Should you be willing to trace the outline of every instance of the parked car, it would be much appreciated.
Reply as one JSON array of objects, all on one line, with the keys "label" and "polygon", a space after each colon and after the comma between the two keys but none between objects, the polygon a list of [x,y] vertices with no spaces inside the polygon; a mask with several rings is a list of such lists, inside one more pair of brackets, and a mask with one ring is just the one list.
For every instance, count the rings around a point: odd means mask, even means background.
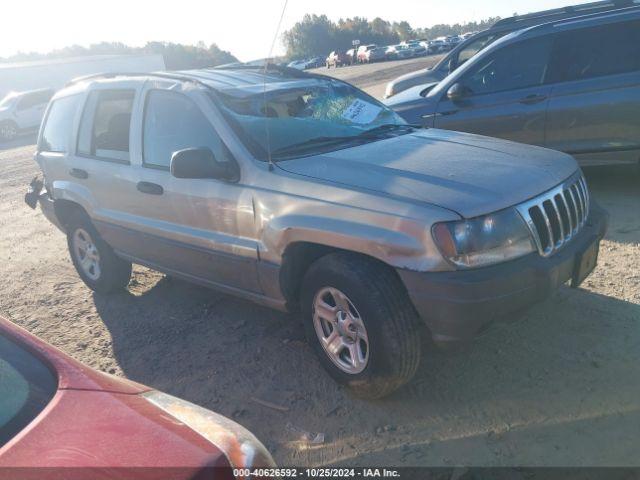
[{"label": "parked car", "polygon": [[423,322],[437,345],[466,343],[493,320],[530,306],[569,280],[577,287],[593,269],[606,224],[602,211],[590,200],[586,183],[574,159],[563,153],[460,133],[415,128],[369,95],[338,79],[269,66],[268,70],[252,67],[87,79],[69,86],[54,97],[42,126],[35,157],[44,175],[44,193],[36,185],[26,199],[32,205],[36,199],[47,217],[66,233],[72,262],[87,287],[105,293],[127,287],[133,262],[281,310],[300,312],[308,340],[328,373],[361,396],[376,398],[389,393],[411,379],[419,363]]},{"label": "parked car", "polygon": [[0,316],[0,394],[2,409],[0,419],[0,467],[6,480],[31,478],[100,479],[121,477],[126,470],[126,478],[165,479],[169,468],[173,479],[233,478],[232,468],[275,467],[272,458],[260,441],[246,429],[229,419],[201,407],[134,382],[102,373],[87,367]]},{"label": "parked car", "polygon": [[357,62],[357,52],[355,48],[352,48],[346,51],[346,55],[348,59],[350,64],[352,65]]},{"label": "parked car", "polygon": [[52,89],[40,89],[29,91],[9,94],[0,101],[0,140],[8,141],[13,139],[21,133],[39,128],[46,107],[54,92]]},{"label": "parked car", "polygon": [[291,62],[286,66],[289,68],[297,69],[298,70],[304,70],[307,68],[308,60],[304,59],[302,60],[296,60]]},{"label": "parked car", "polygon": [[460,36],[454,35],[450,35],[452,36],[447,36],[445,40],[449,47],[451,49],[455,48],[461,41],[462,40]]},{"label": "parked car", "polygon": [[413,57],[413,52],[407,45],[401,44],[397,44],[399,45],[395,45],[387,47],[385,54],[388,60],[407,59]]},{"label": "parked car", "polygon": [[613,13],[589,15],[576,19],[558,21],[515,32],[496,42],[424,94],[418,86],[387,100],[408,122],[418,122],[427,126],[482,134],[560,150],[575,156],[582,165],[608,165],[614,163],[638,163],[640,156],[640,97],[640,7],[632,7]]},{"label": "parked car", "polygon": [[[412,72],[401,76],[388,83],[386,89],[384,97],[388,98],[412,87],[439,82],[475,55],[484,48],[503,36],[526,27],[587,14],[600,13],[638,4],[638,0],[607,0],[577,5],[506,18],[497,22],[489,29],[479,33],[462,42],[433,67]],[[446,49],[442,47],[442,41],[431,41],[428,47],[429,54],[437,53]]]},{"label": "parked car", "polygon": [[333,66],[335,68],[350,64],[351,62],[350,58],[348,57],[346,53],[342,51],[336,50],[337,51],[332,51],[326,59],[326,68],[328,69]]},{"label": "parked car", "polygon": [[304,69],[318,68],[325,65],[325,61],[326,60],[321,57],[313,57],[307,61],[304,67]]},{"label": "parked car", "polygon": [[359,47],[357,51],[357,58],[359,63],[369,63],[377,61],[384,60],[386,51],[385,48],[381,48],[376,45],[372,44],[370,45],[364,45]]},{"label": "parked car", "polygon": [[406,47],[410,50],[411,54],[411,57],[416,57],[425,56],[427,53],[427,49],[422,45],[421,45],[419,41],[414,41],[406,43]]}]

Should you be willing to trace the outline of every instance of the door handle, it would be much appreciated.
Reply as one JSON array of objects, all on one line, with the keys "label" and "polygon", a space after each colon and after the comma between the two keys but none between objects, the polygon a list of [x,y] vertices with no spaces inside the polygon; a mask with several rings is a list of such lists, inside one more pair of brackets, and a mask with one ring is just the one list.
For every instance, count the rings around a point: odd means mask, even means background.
[{"label": "door handle", "polygon": [[533,94],[525,97],[520,100],[520,104],[531,105],[536,104],[541,102],[547,99],[546,95]]},{"label": "door handle", "polygon": [[142,181],[137,184],[137,188],[140,192],[148,194],[157,195],[162,195],[164,191],[162,186],[154,183]]},{"label": "door handle", "polygon": [[88,172],[82,169],[74,168],[72,168],[69,172],[70,175],[76,178],[81,179],[87,179],[89,176]]}]

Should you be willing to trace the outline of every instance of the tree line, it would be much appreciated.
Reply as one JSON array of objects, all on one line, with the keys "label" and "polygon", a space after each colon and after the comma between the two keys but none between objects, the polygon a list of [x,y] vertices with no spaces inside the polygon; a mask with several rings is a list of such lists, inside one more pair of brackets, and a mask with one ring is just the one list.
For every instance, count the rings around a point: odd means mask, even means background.
[{"label": "tree line", "polygon": [[493,17],[477,22],[459,23],[452,25],[441,24],[426,28],[413,28],[407,21],[395,22],[389,22],[378,17],[371,20],[361,17],[340,19],[336,22],[332,21],[325,15],[306,14],[301,21],[297,22],[292,28],[283,33],[283,40],[286,51],[286,56],[290,59],[297,59],[315,56],[323,56],[334,50],[345,50],[351,48],[352,40],[359,40],[363,44],[389,45],[412,39],[432,39],[446,35],[456,35],[471,31],[480,31],[488,28],[501,18]]},{"label": "tree line", "polygon": [[133,47],[117,42],[103,42],[85,47],[76,45],[56,50],[46,53],[19,53],[7,58],[0,58],[0,62],[15,62],[97,55],[158,54],[163,56],[167,70],[177,70],[209,67],[239,61],[230,52],[222,50],[215,44],[207,46],[201,42],[196,45],[186,45],[167,42],[148,42],[144,47]]}]

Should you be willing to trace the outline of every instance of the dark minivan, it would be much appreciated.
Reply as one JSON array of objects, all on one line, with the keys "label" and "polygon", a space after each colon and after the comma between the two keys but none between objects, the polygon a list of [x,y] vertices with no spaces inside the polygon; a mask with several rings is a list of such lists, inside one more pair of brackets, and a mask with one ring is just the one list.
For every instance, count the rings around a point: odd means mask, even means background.
[{"label": "dark minivan", "polygon": [[431,68],[423,69],[400,76],[387,84],[384,97],[389,98],[412,87],[420,85],[433,84],[439,82],[483,49],[500,38],[510,33],[527,27],[588,14],[601,13],[612,10],[640,4],[640,0],[606,0],[542,11],[501,19],[490,28],[470,37],[459,44]]},{"label": "dark minivan", "polygon": [[416,86],[386,102],[408,121],[426,126],[481,134],[555,149],[574,155],[581,165],[607,165],[613,163],[637,163],[640,158],[640,37],[640,7],[632,7],[604,14],[590,15],[527,28],[508,35],[493,44],[427,92]]}]

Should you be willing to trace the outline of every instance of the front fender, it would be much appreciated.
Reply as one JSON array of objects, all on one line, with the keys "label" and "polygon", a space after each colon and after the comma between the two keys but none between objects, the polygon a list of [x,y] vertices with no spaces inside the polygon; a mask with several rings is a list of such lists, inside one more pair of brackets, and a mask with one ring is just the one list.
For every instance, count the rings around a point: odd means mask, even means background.
[{"label": "front fender", "polygon": [[287,246],[300,242],[312,243],[367,255],[377,259],[393,267],[421,271],[430,271],[447,270],[451,267],[444,261],[433,243],[429,230],[423,224],[404,218],[393,219],[392,224],[378,223],[358,223],[335,218],[331,218],[309,215],[286,215],[270,221],[264,230],[263,241],[265,250],[275,263],[279,263]]}]

